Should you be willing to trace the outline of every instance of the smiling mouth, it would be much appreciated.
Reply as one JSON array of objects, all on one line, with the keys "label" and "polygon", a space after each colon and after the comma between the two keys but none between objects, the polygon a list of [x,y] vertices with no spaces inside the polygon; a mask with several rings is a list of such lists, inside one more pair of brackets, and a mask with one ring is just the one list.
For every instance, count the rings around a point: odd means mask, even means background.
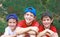
[{"label": "smiling mouth", "polygon": [[10,25],[10,27],[16,27],[14,25]]},{"label": "smiling mouth", "polygon": [[32,19],[27,19],[27,21],[30,21]]}]

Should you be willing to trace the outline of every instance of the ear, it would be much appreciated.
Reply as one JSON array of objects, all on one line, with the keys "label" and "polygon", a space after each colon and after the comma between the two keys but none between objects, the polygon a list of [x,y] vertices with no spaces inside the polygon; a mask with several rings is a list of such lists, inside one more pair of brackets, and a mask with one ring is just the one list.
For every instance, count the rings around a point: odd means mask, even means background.
[{"label": "ear", "polygon": [[41,19],[40,17],[40,21],[42,25],[43,23],[43,18]]},{"label": "ear", "polygon": [[24,17],[25,19],[25,15],[24,13]]},{"label": "ear", "polygon": [[36,16],[33,17],[36,19]]},{"label": "ear", "polygon": [[51,21],[52,24],[53,20],[53,18]]},{"label": "ear", "polygon": [[34,16],[34,21],[36,18],[36,16]]}]

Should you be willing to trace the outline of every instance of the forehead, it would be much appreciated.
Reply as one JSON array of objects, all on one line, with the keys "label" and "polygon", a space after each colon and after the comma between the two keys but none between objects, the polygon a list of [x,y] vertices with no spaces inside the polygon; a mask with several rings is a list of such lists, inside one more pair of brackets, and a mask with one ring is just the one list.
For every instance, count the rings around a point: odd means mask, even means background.
[{"label": "forehead", "polygon": [[15,21],[17,20],[12,18],[7,21],[12,21],[10,22]]},{"label": "forehead", "polygon": [[48,16],[44,16],[43,19],[50,19],[50,17]]},{"label": "forehead", "polygon": [[25,13],[28,14],[33,15],[33,13],[29,12]]}]

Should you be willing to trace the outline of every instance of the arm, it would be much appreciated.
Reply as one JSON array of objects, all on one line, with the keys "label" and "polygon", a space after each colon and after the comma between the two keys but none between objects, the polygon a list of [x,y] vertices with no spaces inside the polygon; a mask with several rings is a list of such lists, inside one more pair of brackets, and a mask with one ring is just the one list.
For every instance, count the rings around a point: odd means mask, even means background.
[{"label": "arm", "polygon": [[8,26],[6,29],[5,27],[5,31],[4,34],[0,37],[15,37],[17,35],[13,34],[15,35],[10,35],[9,31],[10,32],[9,27]]},{"label": "arm", "polygon": [[30,27],[25,28],[17,27],[16,30],[16,34],[22,34],[29,31],[30,29]]},{"label": "arm", "polygon": [[17,36],[11,35],[3,35],[0,37],[15,37]]},{"label": "arm", "polygon": [[28,33],[31,35],[36,35],[36,31],[29,31]]},{"label": "arm", "polygon": [[47,32],[48,32],[52,35],[54,32],[52,30],[48,29],[47,28]]},{"label": "arm", "polygon": [[47,30],[46,28],[45,30],[41,32],[36,36],[38,37],[42,37],[44,35],[46,35],[44,34],[48,31]]},{"label": "arm", "polygon": [[33,31],[38,32],[38,28],[36,27],[30,27],[24,28],[18,27],[16,30],[17,35],[18,34],[22,34],[26,32]]},{"label": "arm", "polygon": [[58,37],[58,32],[57,34],[56,32],[51,35],[53,37]]},{"label": "arm", "polygon": [[57,32],[53,32],[53,31],[48,29],[47,31],[49,32],[52,37],[58,37],[58,33]]},{"label": "arm", "polygon": [[39,29],[37,28],[39,27],[31,27],[31,29],[28,33],[32,35],[33,35],[37,34]]},{"label": "arm", "polygon": [[37,34],[39,30],[38,27],[34,27],[36,26],[32,27],[31,26],[31,31],[37,32]]}]

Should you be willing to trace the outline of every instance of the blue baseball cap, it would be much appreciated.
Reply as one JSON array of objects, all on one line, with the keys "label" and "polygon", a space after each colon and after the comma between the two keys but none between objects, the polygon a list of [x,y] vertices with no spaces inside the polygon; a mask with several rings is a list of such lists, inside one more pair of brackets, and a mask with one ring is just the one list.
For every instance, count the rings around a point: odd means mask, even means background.
[{"label": "blue baseball cap", "polygon": [[25,13],[30,12],[35,16],[36,16],[36,9],[33,8],[33,7],[29,7],[25,9]]},{"label": "blue baseball cap", "polygon": [[9,14],[6,18],[7,22],[9,19],[16,19],[17,22],[18,20],[18,18],[16,14]]}]

